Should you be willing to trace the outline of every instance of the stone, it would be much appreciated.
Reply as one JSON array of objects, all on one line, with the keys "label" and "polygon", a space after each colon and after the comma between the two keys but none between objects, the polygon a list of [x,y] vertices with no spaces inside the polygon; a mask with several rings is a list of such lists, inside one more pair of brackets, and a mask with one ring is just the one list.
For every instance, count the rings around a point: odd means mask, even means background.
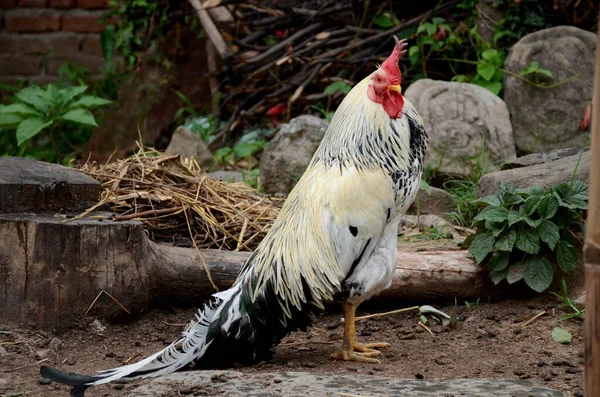
[{"label": "stone", "polygon": [[243,176],[242,172],[238,171],[232,171],[220,170],[218,171],[209,172],[208,175],[211,178],[215,180],[220,180],[231,183],[236,182],[243,182]]},{"label": "stone", "polygon": [[480,0],[476,6],[477,12],[477,16],[475,21],[477,33],[479,34],[484,42],[493,42],[494,38],[495,28],[497,24],[504,15],[504,13],[496,7],[493,6],[495,0]]},{"label": "stone", "polygon": [[582,151],[578,148],[566,148],[564,149],[557,149],[549,152],[539,153],[534,153],[519,157],[511,161],[505,162],[501,167],[502,170],[517,168],[538,164],[542,164],[566,157],[578,154]]},{"label": "stone", "polygon": [[512,129],[506,104],[498,97],[483,87],[467,83],[437,81],[429,79],[415,81],[407,90],[405,95],[413,104],[423,119],[429,138],[427,165],[440,172],[465,176],[471,175],[476,159],[482,162],[482,167],[489,168],[504,160],[516,158]]},{"label": "stone", "polygon": [[313,155],[320,143],[329,125],[327,121],[311,115],[302,115],[293,119],[288,124],[282,124],[272,140],[265,149],[260,161],[261,184],[268,193],[289,193],[298,181],[306,169]]},{"label": "stone", "polygon": [[[514,134],[515,143],[518,150],[529,153],[540,152],[567,147],[584,147],[590,139],[590,132],[580,130],[580,122],[584,114],[587,104],[593,98],[593,88],[596,44],[596,34],[575,27],[565,26],[558,26],[526,35],[513,46],[504,65],[505,69],[517,75],[533,61],[539,62],[539,67],[551,71],[552,77],[540,74],[539,81],[551,86],[575,75],[580,76],[552,89],[540,89],[507,73],[504,77],[504,98],[510,111]],[[531,75],[527,75],[527,79],[536,79]]]},{"label": "stone", "polygon": [[453,195],[445,191],[445,190],[433,187],[429,187],[428,191],[420,187],[415,200],[407,210],[407,214],[432,214],[442,216],[447,213],[452,212],[455,208],[454,199]]},{"label": "stone", "polygon": [[[144,397],[168,395],[174,390],[210,386],[212,395],[235,397],[266,397],[287,396],[292,397],[338,395],[357,395],[374,397],[397,396],[426,397],[448,395],[466,395],[482,397],[511,396],[566,397],[566,392],[539,386],[532,382],[520,380],[482,379],[427,380],[419,373],[415,374],[416,379],[401,379],[353,373],[347,375],[298,372],[273,372],[246,374],[236,371],[214,371],[208,370],[180,372],[159,377],[141,385],[132,392],[125,394],[131,397]],[[228,382],[210,382],[214,378],[219,379],[224,376]],[[281,382],[272,382],[273,378],[281,380]]]},{"label": "stone", "polygon": [[54,337],[49,343],[48,348],[51,350],[55,351],[60,350],[62,349],[64,345],[62,341],[58,338]]},{"label": "stone", "polygon": [[213,168],[217,164],[216,160],[206,144],[199,136],[183,126],[179,126],[174,132],[170,142],[165,151],[166,154],[178,154],[181,156],[182,160],[194,158],[203,170],[207,170]]},{"label": "stone", "polygon": [[[575,178],[588,184],[589,179],[590,163],[590,152],[587,151],[579,155],[570,156],[547,163],[539,164],[531,166],[501,171],[492,172],[481,177],[479,181],[477,196],[480,197],[495,194],[501,181],[512,182],[517,188],[524,188],[536,185],[546,188],[555,185],[569,182],[571,179],[576,168]],[[581,159],[578,166],[578,160]]]},{"label": "stone", "polygon": [[431,214],[427,214],[418,216],[414,215],[403,215],[403,224],[410,226],[411,224],[418,225],[419,230],[424,230],[428,228],[435,228],[441,233],[449,237],[456,238],[460,238],[461,234],[445,219],[437,215]]},{"label": "stone", "polygon": [[100,193],[100,183],[89,176],[77,170],[60,165],[19,157],[1,157],[0,162],[0,213],[31,213],[48,212],[52,213],[61,212],[79,212],[97,203]]}]

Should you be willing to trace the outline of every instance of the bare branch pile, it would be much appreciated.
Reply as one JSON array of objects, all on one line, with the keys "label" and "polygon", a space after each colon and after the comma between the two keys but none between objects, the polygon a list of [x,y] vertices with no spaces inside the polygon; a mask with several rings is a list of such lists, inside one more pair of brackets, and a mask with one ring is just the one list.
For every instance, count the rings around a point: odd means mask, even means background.
[{"label": "bare branch pile", "polygon": [[[229,137],[236,128],[256,122],[257,117],[266,116],[272,108],[284,109],[282,116],[289,118],[290,114],[297,114],[318,103],[325,109],[334,109],[344,97],[342,93],[325,93],[325,88],[333,82],[345,82],[351,86],[374,70],[374,65],[385,60],[393,43],[391,35],[407,36],[414,32],[416,27],[424,18],[448,12],[458,1],[449,1],[420,14],[426,8],[397,1],[380,2],[343,2],[328,0],[270,2],[223,0],[210,0],[203,3],[218,26],[231,54],[224,61],[224,67],[220,75],[221,109],[230,122],[220,136]],[[384,10],[388,10],[389,26],[382,28],[374,21]],[[399,20],[392,16],[401,14],[393,11],[399,11],[407,18]]]},{"label": "bare branch pile", "polygon": [[182,164],[178,155],[168,155],[149,149],[143,148],[129,158],[106,164],[86,163],[81,170],[100,181],[103,189],[100,202],[85,213],[107,207],[115,213],[115,220],[137,219],[143,221],[152,240],[181,246],[252,251],[262,239],[277,216],[281,200],[260,195],[257,191],[244,183],[228,183],[211,179],[198,166],[196,162]]}]

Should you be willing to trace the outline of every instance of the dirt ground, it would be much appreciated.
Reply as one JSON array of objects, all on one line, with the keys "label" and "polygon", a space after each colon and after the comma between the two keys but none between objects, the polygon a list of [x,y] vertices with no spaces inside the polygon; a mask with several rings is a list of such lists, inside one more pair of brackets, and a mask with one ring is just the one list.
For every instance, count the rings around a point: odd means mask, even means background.
[{"label": "dirt ground", "polygon": [[[236,367],[249,375],[267,371],[301,371],[344,374],[353,373],[411,379],[485,378],[527,379],[541,385],[566,391],[569,396],[582,396],[584,344],[582,321],[560,321],[561,311],[556,309],[554,300],[547,296],[529,300],[513,300],[496,303],[481,302],[478,307],[472,301],[470,310],[463,303],[458,307],[459,321],[452,329],[433,322],[431,335],[418,326],[419,312],[407,312],[359,322],[357,328],[359,341],[387,341],[393,346],[384,350],[381,364],[364,364],[328,361],[329,354],[340,345],[340,314],[331,312],[315,319],[313,327],[306,332],[295,333],[285,338],[277,348],[274,359],[249,367]],[[39,365],[51,365],[70,372],[90,374],[97,370],[111,368],[126,362],[138,360],[162,348],[177,337],[194,313],[194,309],[178,309],[165,308],[151,310],[126,324],[112,324],[88,318],[82,320],[79,327],[57,336],[32,329],[3,328],[0,333],[0,397],[46,396],[50,397],[69,396],[68,388],[54,383],[46,384],[39,374]],[[129,383],[95,387],[86,391],[86,397],[100,396],[113,397],[126,395],[147,380],[137,380]],[[572,345],[560,345],[552,339],[551,332],[557,324],[566,328],[574,335]],[[203,395],[190,390],[174,390],[172,395]],[[522,324],[542,311],[547,313],[528,325]],[[441,307],[450,314],[454,307]]]}]

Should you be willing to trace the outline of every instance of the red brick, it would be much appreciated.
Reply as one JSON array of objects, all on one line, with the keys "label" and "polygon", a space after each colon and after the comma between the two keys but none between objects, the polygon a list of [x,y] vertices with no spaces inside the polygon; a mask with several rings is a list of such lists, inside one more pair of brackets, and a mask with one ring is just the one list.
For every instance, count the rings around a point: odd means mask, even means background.
[{"label": "red brick", "polygon": [[45,40],[39,37],[32,37],[28,35],[21,35],[19,45],[19,51],[25,53],[43,53],[47,52],[47,46]]},{"label": "red brick", "polygon": [[4,53],[19,52],[20,35],[12,35],[2,34],[0,37],[0,52]]},{"label": "red brick", "polygon": [[70,8],[74,8],[75,4],[75,0],[49,0],[49,4],[48,6],[52,8],[60,8],[65,9]]},{"label": "red brick", "polygon": [[0,57],[0,75],[36,75],[40,73],[42,64],[42,58],[39,56],[16,55],[14,56],[4,56]]},{"label": "red brick", "polygon": [[103,57],[81,54],[74,54],[70,55],[66,55],[59,57],[52,57],[52,59],[48,59],[46,63],[47,67],[46,70],[48,75],[58,75],[58,69],[65,63],[69,62],[79,66],[83,66],[87,68],[90,73],[98,73],[105,65],[105,61]]},{"label": "red brick", "polygon": [[89,35],[82,41],[81,53],[87,54],[103,56],[100,35]]},{"label": "red brick", "polygon": [[16,6],[16,0],[0,0],[0,9],[15,8]]},{"label": "red brick", "polygon": [[31,32],[58,31],[60,27],[60,18],[58,14],[42,15],[38,16],[26,15],[22,14],[18,15],[13,14],[9,14],[4,16],[5,24],[5,28],[7,32],[16,32],[20,33]]},{"label": "red brick", "polygon": [[71,54],[79,52],[80,44],[80,39],[77,35],[73,34],[63,33],[56,33],[51,35],[47,35],[48,49],[50,53],[55,54]]},{"label": "red brick", "polygon": [[19,0],[19,6],[22,7],[28,7],[45,8],[47,5],[47,0]]},{"label": "red brick", "polygon": [[98,23],[98,21],[102,16],[102,14],[95,13],[93,14],[67,14],[61,16],[61,25],[63,31],[85,33],[101,33],[108,23]]},{"label": "red brick", "polygon": [[109,4],[109,0],[76,0],[77,6],[78,8],[89,9],[104,9],[108,8]]}]

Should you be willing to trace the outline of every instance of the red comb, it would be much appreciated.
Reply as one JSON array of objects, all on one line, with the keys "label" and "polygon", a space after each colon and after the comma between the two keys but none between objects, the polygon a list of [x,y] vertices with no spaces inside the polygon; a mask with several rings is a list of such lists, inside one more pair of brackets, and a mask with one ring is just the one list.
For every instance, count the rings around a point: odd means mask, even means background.
[{"label": "red comb", "polygon": [[393,37],[395,41],[395,47],[391,54],[382,65],[382,69],[387,73],[389,77],[396,77],[400,80],[400,71],[398,63],[401,58],[406,52],[407,43],[405,39],[400,40],[394,35]]}]

